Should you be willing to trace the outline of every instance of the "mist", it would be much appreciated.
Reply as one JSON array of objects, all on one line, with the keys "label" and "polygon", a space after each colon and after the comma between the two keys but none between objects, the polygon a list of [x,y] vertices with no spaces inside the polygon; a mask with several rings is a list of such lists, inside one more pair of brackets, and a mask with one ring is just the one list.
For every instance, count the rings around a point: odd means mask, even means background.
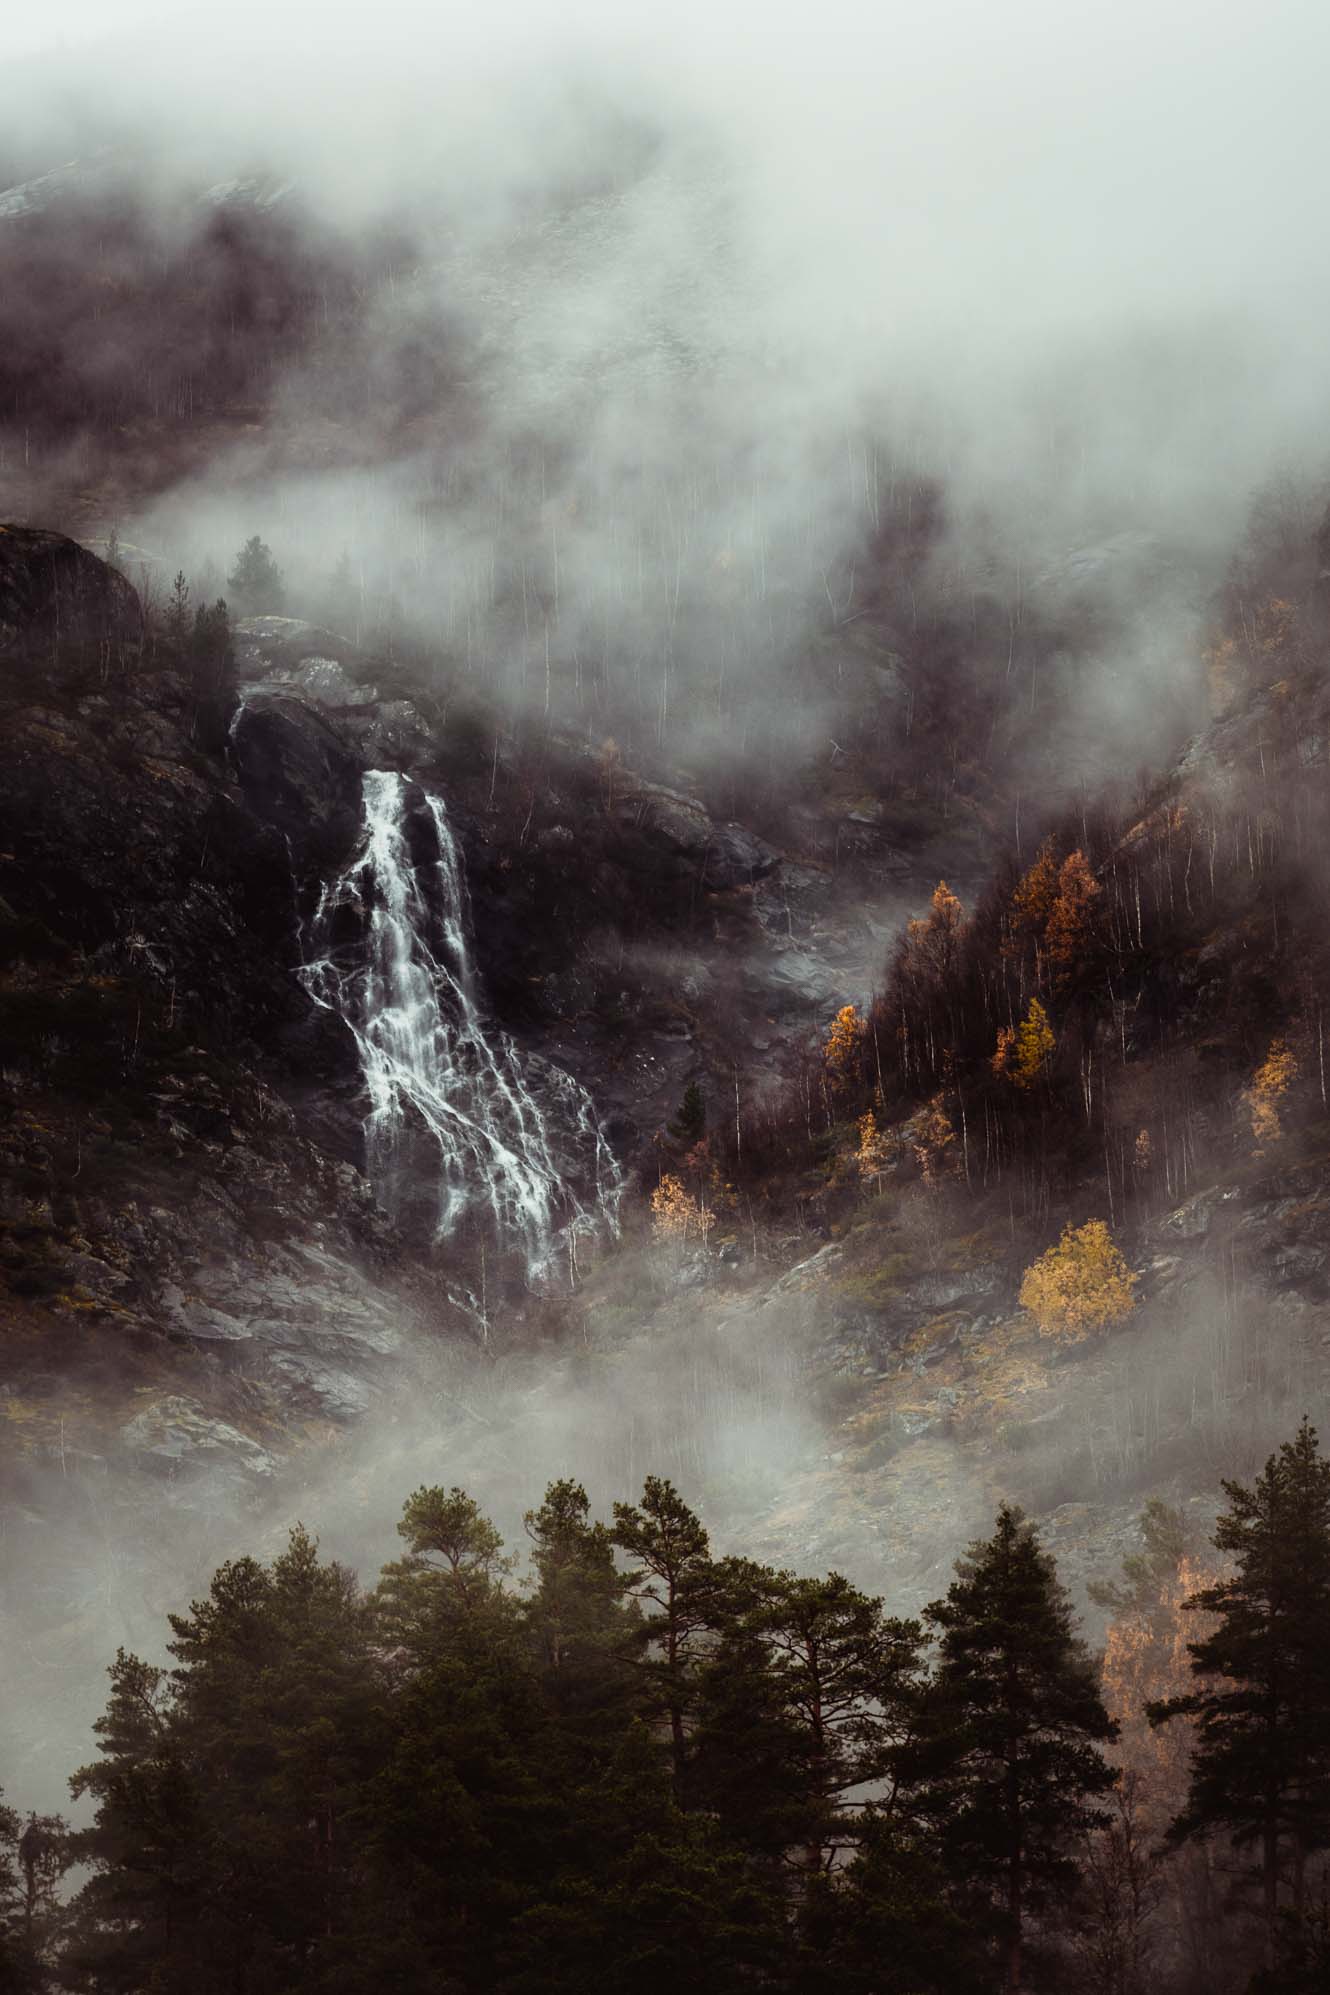
[{"label": "mist", "polygon": [[[512,742],[614,757],[782,843],[793,809],[846,767],[875,795],[939,798],[937,826],[841,868],[841,840],[811,886],[843,923],[840,1001],[870,1003],[897,933],[944,869],[969,901],[1006,844],[1108,781],[1141,787],[1210,716],[1201,651],[1262,491],[1315,519],[1327,497],[1330,134],[1323,107],[1330,24],[1323,6],[984,5],[673,10],[659,28],[597,4],[434,9],[389,3],[372,11],[241,6],[207,18],[91,4],[24,25],[0,67],[0,253],[31,246],[32,288],[0,304],[9,342],[0,415],[0,511],[108,547],[156,611],[178,569],[200,603],[222,594],[238,547],[261,534],[283,569],[286,612],[330,630],[370,683],[438,699],[442,737],[475,710],[497,773]],[[523,1516],[555,1476],[580,1476],[601,1516],[651,1473],[671,1476],[725,1549],[849,1576],[908,1613],[945,1588],[950,1563],[1008,1490],[1062,1523],[1076,1593],[1126,1545],[1145,1495],[1250,1468],[1303,1408],[1324,1403],[1306,1323],[1188,1263],[1182,1279],[1142,1220],[1146,1322],[1129,1351],[995,1388],[994,1403],[897,1404],[907,1358],[873,1348],[833,1244],[780,1216],[709,1285],[638,1234],[594,1271],[596,1322],[570,1310],[563,1341],[452,1339],[404,1303],[399,1372],[358,1422],[322,1424],[254,1471],[152,1480],[104,1505],[105,1462],[54,1457],[25,1475],[5,1529],[8,1672],[20,1681],[3,1777],[27,1804],[61,1806],[118,1643],[160,1659],[166,1621],[236,1551],[272,1556],[297,1518],[371,1584],[416,1483],[463,1484],[520,1549]],[[580,935],[598,980],[676,986],[700,964],[750,961],[718,924],[706,937]],[[906,1208],[907,1245],[945,1291],[943,1232],[972,1233],[958,1198]],[[797,1057],[816,1059],[833,1007],[791,1025],[745,1100],[780,1094]],[[151,269],[182,304],[177,349],[137,376]],[[714,1039],[735,1077],[754,1020],[744,1013]],[[1089,1502],[1103,1530],[1090,1546],[1068,1513]],[[234,280],[258,244],[267,288]],[[984,1300],[971,1342],[1002,1324]]]},{"label": "mist", "polygon": [[672,14],[668,33],[627,26],[610,10],[506,7],[444,21],[390,7],[369,35],[353,14],[239,13],[221,37],[128,21],[111,43],[88,16],[74,45],[8,65],[9,144],[31,177],[72,153],[131,192],[144,226],[178,248],[228,199],[255,200],[332,262],[353,265],[386,230],[396,245],[357,309],[356,353],[292,353],[279,368],[263,423],[156,477],[161,497],[119,523],[161,570],[220,571],[248,532],[264,533],[287,570],[293,600],[314,598],[341,557],[351,559],[362,612],[460,656],[517,710],[561,705],[563,682],[637,685],[638,736],[693,767],[749,743],[744,688],[784,756],[825,737],[829,704],[808,687],[778,721],[768,702],[809,642],[866,614],[857,590],[896,489],[932,480],[945,496],[924,557],[885,614],[896,631],[918,630],[920,608],[985,593],[1079,619],[1069,758],[1082,774],[1106,739],[1120,764],[1158,745],[1139,711],[1143,690],[1184,682],[1207,600],[1234,549],[1254,487],[1273,476],[1315,478],[1329,380],[1317,327],[1330,293],[1330,263],[1315,209],[1327,162],[1315,82],[1328,30],[1313,8],[1282,4],[1258,24],[1189,7],[1065,10],[950,5],[926,10]]}]

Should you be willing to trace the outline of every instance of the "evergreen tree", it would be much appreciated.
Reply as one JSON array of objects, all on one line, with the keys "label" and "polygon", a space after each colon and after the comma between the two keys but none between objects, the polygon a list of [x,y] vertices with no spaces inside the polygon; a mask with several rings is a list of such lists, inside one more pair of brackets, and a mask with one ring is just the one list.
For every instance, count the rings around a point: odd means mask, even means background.
[{"label": "evergreen tree", "polygon": [[1102,1703],[1092,1662],[1075,1633],[1070,1606],[1053,1562],[1018,1509],[1003,1504],[991,1539],[971,1546],[946,1597],[927,1608],[924,1617],[938,1633],[939,1661],[913,1769],[930,1784],[919,1805],[933,1825],[948,1868],[965,1890],[985,1902],[1002,1941],[1005,1987],[1014,1995],[1023,1985],[1025,1939],[1030,1919],[1071,1894],[1078,1876],[1074,1850],[1087,1829],[1107,1819],[1092,1804],[1117,1778],[1099,1749],[1117,1732]]},{"label": "evergreen tree", "polygon": [[518,1613],[515,1603],[503,1592],[501,1582],[513,1563],[504,1555],[501,1535],[464,1490],[421,1486],[408,1499],[396,1530],[409,1546],[405,1557],[384,1567],[375,1603],[385,1638],[398,1645],[416,1666],[431,1660],[460,1618],[488,1617],[511,1623]]},{"label": "evergreen tree", "polygon": [[1176,1843],[1225,1829],[1238,1847],[1256,1847],[1268,1957],[1274,1959],[1280,1926],[1281,1892],[1287,1891],[1294,1925],[1303,1919],[1308,1856],[1330,1846],[1330,1464],[1321,1459],[1317,1432],[1305,1418],[1296,1436],[1272,1455],[1252,1487],[1225,1480],[1228,1507],[1218,1520],[1214,1543],[1234,1560],[1233,1576],[1194,1594],[1184,1605],[1218,1617],[1212,1633],[1187,1647],[1199,1686],[1193,1693],[1149,1707],[1151,1723],[1161,1724],[1184,1712],[1198,1719],[1188,1798],[1170,1833]]},{"label": "evergreen tree", "polygon": [[234,567],[227,579],[230,596],[243,616],[280,613],[283,606],[282,576],[267,545],[258,535],[249,538],[237,555]]},{"label": "evergreen tree", "polygon": [[359,599],[348,554],[343,551],[328,581],[322,614],[331,629],[341,635],[359,639]]},{"label": "evergreen tree", "polygon": [[536,1585],[525,1609],[547,1695],[581,1753],[598,1747],[606,1725],[625,1716],[635,1687],[625,1657],[638,1628],[638,1615],[625,1608],[626,1579],[616,1568],[611,1534],[602,1523],[590,1521],[587,1494],[581,1485],[567,1478],[550,1484],[539,1509],[526,1514],[525,1527],[531,1542]]},{"label": "evergreen tree", "polygon": [[94,1873],[77,1900],[68,1963],[73,1975],[98,1991],[152,1989],[162,1995],[284,1994],[292,1986],[316,1987],[336,1966],[359,1919],[358,1890],[365,1860],[358,1799],[380,1749],[380,1672],[369,1647],[369,1620],[354,1581],[342,1568],[320,1561],[313,1540],[297,1528],[286,1551],[267,1569],[248,1557],[226,1563],[187,1615],[170,1616],[176,1667],[168,1674],[121,1654],[112,1673],[112,1699],[97,1726],[103,1759],[75,1776],[74,1790],[97,1801],[95,1826],[77,1839],[78,1852]]},{"label": "evergreen tree", "polygon": [[183,571],[177,571],[172,584],[165,615],[165,632],[168,643],[177,654],[183,656],[188,644],[191,628],[191,619],[189,613],[190,589]]},{"label": "evergreen tree", "polygon": [[0,1995],[36,1995],[44,1983],[32,1921],[27,1912],[22,1855],[22,1818],[0,1800]]},{"label": "evergreen tree", "polygon": [[[228,711],[235,692],[235,661],[228,608],[225,600],[219,599],[210,606],[200,603],[196,609],[188,646],[188,664],[195,702],[195,728],[206,746],[216,753],[224,744]],[[175,613],[174,599],[168,617]]]},{"label": "evergreen tree", "polygon": [[36,1961],[48,1962],[58,1940],[64,1913],[57,1894],[62,1880],[77,1858],[69,1824],[60,1816],[30,1812],[14,1845],[19,1887],[19,1912],[25,1949]]},{"label": "evergreen tree", "polygon": [[205,1820],[199,1787],[173,1720],[168,1673],[120,1650],[110,1670],[111,1692],[105,1714],[94,1723],[101,1759],[76,1771],[70,1782],[74,1798],[89,1797],[97,1803],[94,1826],[76,1837],[77,1855],[92,1873],[75,1900],[63,1965],[76,1984],[109,1990],[151,1987],[165,1995],[189,1990],[195,1962],[206,1956],[205,1915],[207,1870]]},{"label": "evergreen tree", "polygon": [[811,1874],[835,1863],[846,1845],[856,1841],[863,1793],[893,1785],[903,1746],[909,1738],[920,1688],[922,1631],[919,1624],[887,1618],[881,1601],[864,1594],[835,1572],[817,1580],[728,1560],[716,1568],[715,1595],[724,1603],[717,1618],[729,1622],[705,1673],[697,1752],[700,1773],[742,1836],[779,1828]]},{"label": "evergreen tree", "polygon": [[983,1930],[957,1908],[945,1874],[927,1843],[893,1818],[868,1810],[861,1826],[859,1854],[846,1871],[814,1879],[800,1908],[796,1928],[797,1961],[792,1983],[798,1995],[991,1995],[991,1962]]},{"label": "evergreen tree", "polygon": [[669,1126],[669,1133],[684,1147],[690,1149],[705,1136],[707,1121],[707,1111],[703,1091],[698,1083],[690,1082],[686,1087],[674,1120]]},{"label": "evergreen tree", "polygon": [[1122,1558],[1121,1579],[1089,1583],[1087,1590],[1090,1600],[1115,1614],[1154,1619],[1192,1546],[1192,1537],[1183,1514],[1156,1497],[1147,1501],[1140,1518],[1142,1549]]},{"label": "evergreen tree", "polygon": [[669,1722],[676,1799],[683,1797],[687,1760],[687,1725],[695,1703],[706,1638],[714,1625],[716,1602],[708,1533],[668,1479],[646,1477],[640,1507],[615,1502],[613,1541],[634,1563],[627,1582],[630,1593],[651,1610],[640,1626],[639,1651],[645,1709],[661,1713]]}]

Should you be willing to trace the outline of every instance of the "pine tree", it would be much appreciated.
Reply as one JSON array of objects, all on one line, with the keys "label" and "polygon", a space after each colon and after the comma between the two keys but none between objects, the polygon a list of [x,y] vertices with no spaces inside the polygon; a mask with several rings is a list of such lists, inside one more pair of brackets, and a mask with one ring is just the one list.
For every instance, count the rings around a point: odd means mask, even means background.
[{"label": "pine tree", "polygon": [[71,1792],[96,1802],[95,1824],[76,1838],[78,1858],[92,1871],[71,1907],[71,1929],[64,1960],[65,1971],[95,1989],[152,1987],[163,1995],[186,1995],[198,1961],[207,1957],[207,1822],[198,1783],[173,1716],[169,1673],[120,1650],[109,1672],[112,1688],[105,1713],[94,1725],[101,1757],[72,1775]]},{"label": "pine tree", "polygon": [[539,1509],[525,1514],[525,1527],[531,1542],[536,1585],[526,1607],[527,1624],[534,1639],[547,1696],[582,1755],[601,1745],[607,1725],[613,1731],[627,1715],[634,1688],[626,1652],[636,1633],[638,1616],[625,1607],[626,1579],[616,1568],[612,1537],[604,1524],[590,1520],[588,1499],[581,1485],[565,1478],[550,1485]]},{"label": "pine tree", "polygon": [[19,1911],[25,1948],[36,1960],[48,1960],[57,1942],[63,1911],[57,1896],[61,1881],[77,1859],[69,1824],[60,1815],[41,1815],[30,1811],[14,1844],[19,1886]]},{"label": "pine tree", "polygon": [[1023,1956],[1029,1919],[1069,1895],[1077,1880],[1075,1849],[1088,1828],[1105,1823],[1093,1801],[1113,1787],[1116,1775],[1099,1750],[1116,1732],[1103,1706],[1090,1658],[1075,1633],[1071,1609],[1055,1567],[1018,1508],[1002,1506],[992,1539],[971,1546],[946,1597],[927,1608],[924,1617],[938,1633],[939,1659],[914,1770],[931,1784],[920,1805],[934,1825],[949,1870],[986,1904],[1002,1936],[1005,1987],[1013,1995],[1023,1987]]},{"label": "pine tree", "polygon": [[1273,1961],[1280,1922],[1281,1894],[1287,1895],[1295,1925],[1304,1918],[1307,1857],[1330,1846],[1330,1464],[1321,1459],[1317,1432],[1305,1418],[1295,1438],[1270,1457],[1253,1487],[1225,1480],[1228,1507],[1218,1520],[1214,1544],[1235,1561],[1233,1576],[1192,1594],[1186,1607],[1218,1617],[1210,1634],[1188,1646],[1198,1689],[1149,1708],[1152,1724],[1185,1714],[1197,1719],[1189,1798],[1169,1833],[1176,1843],[1226,1830],[1238,1847],[1256,1847],[1268,1954]]},{"label": "pine tree", "polygon": [[349,555],[343,551],[336,564],[327,585],[323,614],[330,628],[337,634],[358,639],[358,600]]},{"label": "pine tree", "polygon": [[705,1136],[707,1121],[706,1104],[702,1089],[695,1081],[686,1087],[674,1120],[669,1126],[669,1132],[685,1149],[690,1149]]},{"label": "pine tree", "polygon": [[235,565],[227,580],[228,589],[242,616],[279,613],[283,606],[282,576],[267,545],[259,536],[254,535],[246,542],[237,555]]},{"label": "pine tree", "polygon": [[407,1501],[396,1530],[409,1546],[405,1557],[384,1567],[376,1597],[376,1611],[385,1639],[401,1647],[416,1664],[428,1663],[449,1639],[449,1632],[461,1618],[493,1616],[510,1623],[517,1619],[517,1604],[504,1594],[501,1582],[513,1563],[504,1553],[502,1536],[463,1489],[433,1486],[418,1488]]},{"label": "pine tree", "polygon": [[[201,602],[196,608],[188,648],[189,665],[196,705],[196,714],[216,719],[225,707],[234,688],[235,660],[228,607],[224,600],[218,599],[210,606]],[[168,617],[175,611],[174,600]],[[207,731],[215,734],[215,727]]]},{"label": "pine tree", "polygon": [[816,1580],[729,1559],[713,1569],[713,1615],[724,1632],[704,1672],[697,1749],[699,1779],[745,1837],[761,1822],[767,1842],[778,1825],[808,1875],[837,1863],[839,1852],[857,1840],[862,1793],[891,1783],[912,1726],[920,1692],[922,1631],[918,1623],[887,1618],[880,1600],[862,1593],[837,1572]]},{"label": "pine tree", "polygon": [[0,1800],[0,1995],[38,1995],[45,1983],[24,1882],[21,1817]]},{"label": "pine tree", "polygon": [[189,613],[190,589],[183,571],[177,571],[172,584],[165,615],[165,630],[168,643],[177,655],[183,656],[189,641],[192,620]]},{"label": "pine tree", "polygon": [[667,1479],[647,1477],[639,1507],[615,1502],[613,1541],[633,1562],[627,1585],[632,1596],[652,1610],[642,1622],[638,1641],[644,1706],[668,1718],[676,1797],[682,1799],[687,1765],[687,1724],[695,1703],[705,1636],[714,1624],[714,1577],[707,1531]]}]

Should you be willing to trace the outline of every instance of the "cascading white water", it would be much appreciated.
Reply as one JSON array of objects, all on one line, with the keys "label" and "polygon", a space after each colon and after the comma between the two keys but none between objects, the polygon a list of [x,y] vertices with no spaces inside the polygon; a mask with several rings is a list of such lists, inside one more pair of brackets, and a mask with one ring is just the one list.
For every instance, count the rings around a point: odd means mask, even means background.
[{"label": "cascading white water", "polygon": [[[537,1056],[520,1054],[506,1035],[485,1028],[467,936],[468,900],[461,858],[442,801],[393,772],[371,771],[364,775],[361,837],[348,868],[324,888],[307,934],[310,955],[300,975],[313,1000],[342,1018],[355,1038],[370,1104],[365,1130],[369,1163],[390,1202],[400,1204],[403,1152],[413,1138],[425,1137],[437,1162],[437,1237],[447,1237],[470,1209],[486,1212],[501,1238],[522,1248],[533,1278],[597,1224],[615,1227],[623,1180],[586,1092],[570,1074]],[[411,806],[426,816],[431,857],[414,864],[408,834]]]}]

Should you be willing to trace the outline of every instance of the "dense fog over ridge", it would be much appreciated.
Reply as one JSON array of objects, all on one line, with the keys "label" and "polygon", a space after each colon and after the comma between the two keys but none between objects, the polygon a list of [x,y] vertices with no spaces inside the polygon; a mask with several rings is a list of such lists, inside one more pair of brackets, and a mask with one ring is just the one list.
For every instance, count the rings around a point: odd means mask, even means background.
[{"label": "dense fog over ridge", "polygon": [[[409,7],[376,18],[277,12],[232,21],[226,38],[125,27],[109,67],[90,17],[72,47],[9,65],[9,156],[28,179],[76,154],[94,178],[123,179],[165,247],[185,243],[227,193],[266,204],[336,272],[389,230],[394,246],[368,297],[342,388],[335,354],[281,363],[270,410],[278,434],[222,438],[195,471],[163,474],[160,510],[132,508],[136,540],[192,572],[247,530],[262,529],[303,582],[350,554],[362,587],[391,591],[423,634],[512,650],[489,610],[518,575],[546,598],[530,664],[505,667],[511,697],[543,704],[546,630],[556,674],[588,670],[613,596],[619,643],[665,679],[680,675],[679,697],[787,662],[824,618],[848,622],[885,493],[905,476],[938,481],[945,519],[929,553],[934,586],[963,598],[978,585],[1062,607],[1073,595],[1099,620],[1100,670],[1083,675],[1084,731],[1148,753],[1137,701],[1163,681],[1181,681],[1197,615],[1234,545],[1254,484],[1305,471],[1329,381],[1316,326],[1330,286],[1315,210],[1324,150],[1312,52],[1328,33],[1313,9],[1282,5],[1252,24],[1189,8],[1066,11],[949,6],[886,14],[681,10],[665,30],[631,28],[609,11],[511,7],[442,24]],[[688,757],[708,759],[706,721],[679,729]],[[1306,60],[1285,59],[1295,29]]]},{"label": "dense fog over ridge", "polygon": [[[245,3],[220,16],[80,4],[0,51],[0,871],[1,1664],[18,1687],[0,1725],[0,1784],[14,1805],[62,1808],[118,1644],[163,1662],[167,1622],[229,1557],[276,1558],[297,1519],[371,1588],[413,1486],[465,1484],[522,1559],[545,1484],[574,1476],[601,1517],[667,1475],[728,1554],[807,1576],[833,1570],[911,1615],[945,1592],[957,1556],[1008,1499],[1029,1508],[1094,1645],[1118,1632],[1104,1594],[1157,1498],[1180,1518],[1170,1640],[1229,1475],[1252,1476],[1302,1417],[1330,1414],[1327,836],[1330,740],[1330,134],[1323,108],[1330,22],[1321,6],[983,4],[676,7],[648,22],[590,2],[310,9]],[[1040,1314],[1037,1279],[1073,1237],[1102,1257],[1121,1308]]]}]

